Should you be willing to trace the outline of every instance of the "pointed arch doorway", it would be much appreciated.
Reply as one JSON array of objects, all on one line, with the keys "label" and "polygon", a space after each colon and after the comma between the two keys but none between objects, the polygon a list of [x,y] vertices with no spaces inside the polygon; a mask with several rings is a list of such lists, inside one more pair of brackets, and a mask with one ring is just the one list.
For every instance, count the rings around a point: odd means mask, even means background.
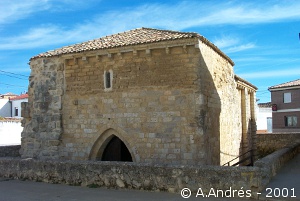
[{"label": "pointed arch doorway", "polygon": [[89,157],[89,160],[104,161],[117,161],[132,162],[136,162],[135,156],[131,149],[131,147],[128,143],[124,137],[125,136],[127,135],[124,131],[120,129],[116,130],[111,128],[105,129],[95,142],[91,149]]},{"label": "pointed arch doorway", "polygon": [[103,161],[123,161],[132,162],[132,158],[130,153],[126,146],[122,140],[115,136],[113,136],[106,146],[103,152],[101,159]]}]

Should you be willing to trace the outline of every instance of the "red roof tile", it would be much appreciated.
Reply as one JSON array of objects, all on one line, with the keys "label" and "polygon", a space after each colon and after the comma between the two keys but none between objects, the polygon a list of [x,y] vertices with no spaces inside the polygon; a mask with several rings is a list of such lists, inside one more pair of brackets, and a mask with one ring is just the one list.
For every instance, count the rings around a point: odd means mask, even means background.
[{"label": "red roof tile", "polygon": [[183,39],[192,38],[198,38],[203,42],[208,45],[225,58],[233,65],[234,65],[233,61],[213,44],[205,38],[197,33],[191,32],[183,32],[164,30],[155,29],[149,28],[140,28],[132,30],[107,36],[93,40],[68,46],[63,47],[58,49],[45,52],[32,57],[30,60],[37,58],[49,57],[72,53],[77,53],[87,51],[103,49],[115,48],[119,47],[135,45],[167,41]]},{"label": "red roof tile", "polygon": [[289,87],[300,86],[300,79],[298,79],[296,80],[284,83],[269,87],[270,90],[275,89]]},{"label": "red roof tile", "polygon": [[22,95],[11,98],[9,99],[12,100],[19,100],[28,98],[28,94],[22,94]]}]

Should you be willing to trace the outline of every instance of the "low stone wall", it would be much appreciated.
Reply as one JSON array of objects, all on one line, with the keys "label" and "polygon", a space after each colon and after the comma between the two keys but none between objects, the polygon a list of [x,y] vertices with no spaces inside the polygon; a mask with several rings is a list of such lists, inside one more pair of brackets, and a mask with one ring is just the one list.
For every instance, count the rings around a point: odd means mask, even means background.
[{"label": "low stone wall", "polygon": [[218,189],[227,190],[231,189],[242,190],[245,192],[244,196],[246,196],[246,190],[251,190],[252,194],[255,195],[260,185],[260,176],[259,169],[255,167],[230,167],[208,166],[165,166],[130,163],[108,162],[96,162],[88,161],[84,162],[66,161],[45,161],[29,159],[24,160],[9,158],[2,158],[0,161],[0,177],[41,181],[51,183],[64,183],[70,185],[77,185],[93,187],[103,186],[110,188],[123,188],[156,191],[165,191],[178,193],[184,188],[190,188],[193,194],[196,195],[199,187],[205,193],[209,193],[212,188],[216,191]]},{"label": "low stone wall", "polygon": [[273,176],[275,176],[282,166],[297,155],[300,151],[300,142],[292,144],[274,152],[271,154],[255,162],[254,166],[258,167],[261,171],[262,180],[261,183],[262,187],[265,187],[269,182]]},{"label": "low stone wall", "polygon": [[292,144],[296,142],[300,142],[300,133],[285,133],[279,134],[275,133],[277,134],[258,134],[257,137],[257,150],[259,158],[261,158],[270,154],[277,150],[281,149],[288,145]]},{"label": "low stone wall", "polygon": [[[164,191],[178,193],[184,188],[190,188],[194,197],[199,191],[199,187],[205,195],[221,190],[232,193],[235,190],[242,190],[244,197],[248,196],[250,191],[252,198],[258,198],[257,192],[261,192],[282,166],[300,152],[300,143],[294,143],[294,144],[281,149],[255,162],[254,167],[231,167],[209,166],[187,166],[165,165],[155,165],[120,162],[88,161],[47,161],[30,159],[10,158],[0,158],[0,177],[47,182],[50,183],[59,183],[92,187],[122,188],[155,191]],[[238,197],[237,192],[232,197]]]},{"label": "low stone wall", "polygon": [[21,146],[22,145],[14,145],[10,146],[0,146],[0,157],[20,157],[20,153],[19,153]]}]

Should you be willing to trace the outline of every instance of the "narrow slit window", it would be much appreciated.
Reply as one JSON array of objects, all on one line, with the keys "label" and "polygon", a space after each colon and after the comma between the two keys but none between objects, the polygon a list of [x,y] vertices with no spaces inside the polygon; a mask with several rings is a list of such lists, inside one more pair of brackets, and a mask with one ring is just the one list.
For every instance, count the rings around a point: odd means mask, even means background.
[{"label": "narrow slit window", "polygon": [[103,78],[104,76],[104,90],[106,91],[110,91],[112,90],[113,72],[114,71],[110,70],[108,71],[104,71]]},{"label": "narrow slit window", "polygon": [[111,73],[110,72],[106,72],[105,74],[106,82],[106,88],[111,88]]}]

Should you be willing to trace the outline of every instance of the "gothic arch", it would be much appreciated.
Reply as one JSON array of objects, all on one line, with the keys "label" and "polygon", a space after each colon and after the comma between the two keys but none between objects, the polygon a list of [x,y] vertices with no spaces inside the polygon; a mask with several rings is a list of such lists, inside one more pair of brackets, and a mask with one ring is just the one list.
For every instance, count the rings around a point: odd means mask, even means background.
[{"label": "gothic arch", "polygon": [[102,132],[102,133],[95,142],[91,150],[89,157],[90,160],[101,160],[104,152],[107,146],[114,137],[116,137],[118,138],[124,143],[130,154],[133,162],[136,162],[135,156],[132,150],[132,148],[124,138],[123,136],[127,134],[125,132],[120,130],[116,131],[115,129],[110,128]]}]

